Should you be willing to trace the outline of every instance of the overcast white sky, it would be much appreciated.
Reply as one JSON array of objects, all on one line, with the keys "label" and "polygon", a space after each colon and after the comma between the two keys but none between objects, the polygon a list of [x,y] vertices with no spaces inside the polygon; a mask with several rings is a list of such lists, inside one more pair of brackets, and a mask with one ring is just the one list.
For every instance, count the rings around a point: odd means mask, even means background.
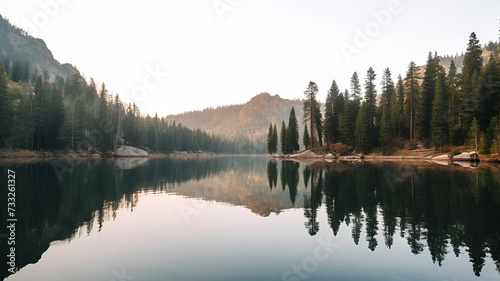
[{"label": "overcast white sky", "polygon": [[104,81],[109,91],[118,92],[124,101],[135,101],[143,111],[153,115],[156,111],[160,116],[220,105],[243,103],[263,91],[289,98],[301,98],[309,81],[315,81],[320,88],[319,99],[324,101],[333,78],[342,90],[349,87],[349,79],[355,70],[363,80],[370,65],[376,70],[378,85],[384,68],[390,67],[394,81],[399,73],[404,75],[409,62],[413,60],[420,65],[425,63],[429,51],[436,51],[441,55],[465,52],[469,34],[475,30],[481,43],[498,40],[500,0],[462,0],[445,1],[425,0],[308,1],[286,0],[200,0],[196,1],[176,0],[161,1],[157,0],[130,1],[118,0],[3,0],[0,4],[0,13],[14,24],[43,39],[58,61],[74,64],[88,78],[93,77],[100,82]]}]

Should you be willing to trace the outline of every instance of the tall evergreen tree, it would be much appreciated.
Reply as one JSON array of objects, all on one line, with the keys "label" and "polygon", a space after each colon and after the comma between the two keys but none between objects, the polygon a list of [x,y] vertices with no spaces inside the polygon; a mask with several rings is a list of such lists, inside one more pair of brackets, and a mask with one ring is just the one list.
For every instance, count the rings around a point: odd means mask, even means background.
[{"label": "tall evergreen tree", "polygon": [[440,147],[444,145],[448,138],[447,133],[448,133],[447,122],[445,98],[447,90],[446,87],[446,78],[445,74],[444,69],[439,72],[436,82],[434,99],[432,106],[432,117],[430,126],[431,128],[431,138],[432,142],[435,146]]},{"label": "tall evergreen tree", "polygon": [[372,143],[369,132],[370,130],[370,125],[371,121],[369,117],[367,103],[368,102],[364,101],[362,103],[356,119],[355,132],[356,144],[355,142],[356,149],[365,152],[371,149]]},{"label": "tall evergreen tree", "polygon": [[367,134],[371,144],[376,143],[375,124],[376,120],[375,120],[377,108],[376,103],[377,98],[377,94],[375,85],[375,81],[376,75],[372,67],[370,67],[367,72],[367,75],[365,79],[365,100],[366,104],[365,107],[366,113],[365,111],[366,116],[368,129]]},{"label": "tall evergreen tree", "polygon": [[318,91],[318,85],[314,82],[310,81],[304,93],[306,98],[303,103],[304,119],[305,122],[309,121],[310,125],[311,133],[310,131],[311,137],[311,145],[313,148],[316,144],[314,136],[315,124],[315,120],[317,120],[314,115],[315,115],[317,106],[316,95]]},{"label": "tall evergreen tree", "polygon": [[419,72],[417,67],[414,61],[411,61],[409,65],[405,80],[405,91],[406,95],[405,102],[405,111],[406,119],[409,123],[410,139],[410,144],[413,144],[415,136],[415,115],[418,103],[418,100],[420,91],[420,87],[418,83],[419,76]]},{"label": "tall evergreen tree", "polygon": [[359,103],[361,102],[362,98],[361,87],[357,72],[354,72],[352,76],[350,81],[351,89],[353,100]]},{"label": "tall evergreen tree", "polygon": [[448,124],[449,132],[450,144],[453,145],[457,144],[457,135],[459,128],[459,119],[460,113],[459,115],[460,108],[459,104],[460,100],[458,93],[459,92],[458,81],[457,69],[455,64],[452,59],[448,73],[447,80],[447,88],[449,93],[449,98],[448,105],[449,103]]},{"label": "tall evergreen tree", "polygon": [[384,147],[387,153],[389,151],[393,143],[393,137],[391,127],[390,111],[388,106],[384,106],[382,115],[381,124],[381,129],[380,134],[379,141],[382,147]]},{"label": "tall evergreen tree", "polygon": [[307,126],[308,125],[304,124],[304,130],[303,139],[303,143],[306,149],[308,149],[310,146],[310,137],[308,131]]},{"label": "tall evergreen tree", "polygon": [[434,98],[434,94],[436,90],[436,82],[438,71],[439,60],[436,55],[434,58],[429,51],[426,67],[422,84],[422,89],[420,99],[420,101],[416,115],[416,129],[419,136],[424,142],[426,146],[430,145],[430,122],[432,118],[432,105]]},{"label": "tall evergreen tree", "polygon": [[7,83],[8,79],[2,62],[0,60],[0,147],[6,146],[10,133],[10,126],[12,118],[12,104],[10,96],[8,90]]},{"label": "tall evergreen tree", "polygon": [[341,104],[337,101],[339,96],[342,97],[339,93],[339,89],[334,79],[331,86],[328,92],[326,101],[325,106],[325,115],[324,126],[323,124],[327,145],[331,144],[333,139],[333,141],[338,141],[339,134],[338,127],[339,123],[338,122],[338,116],[342,109],[337,107]]},{"label": "tall evergreen tree", "polygon": [[290,148],[290,152],[296,151],[299,150],[299,138],[298,121],[296,117],[295,110],[293,106],[292,106],[289,117],[289,121],[287,130],[290,132],[287,136],[287,141],[289,144]]},{"label": "tall evergreen tree", "polygon": [[495,58],[492,56],[482,70],[480,77],[480,83],[477,92],[477,99],[479,102],[479,106],[477,112],[477,119],[480,130],[485,131],[489,127],[491,119],[496,115],[497,115],[500,109],[500,66]]},{"label": "tall evergreen tree", "polygon": [[[112,125],[108,107],[107,96],[107,90],[105,84],[103,83],[100,90],[99,99],[99,119],[101,123],[105,122],[106,123]],[[104,130],[102,133],[103,136],[101,141],[99,147],[102,152],[106,152],[112,149],[113,145],[113,141],[112,137],[111,130]]]},{"label": "tall evergreen tree", "polygon": [[272,152],[272,147],[273,131],[273,127],[271,122],[268,130],[267,141],[267,151],[270,155],[274,154]]},{"label": "tall evergreen tree", "polygon": [[286,141],[287,143],[286,137],[286,133],[287,129],[284,121],[282,121],[280,136],[281,148],[282,154],[286,154]]},{"label": "tall evergreen tree", "polygon": [[273,142],[272,147],[273,148],[272,152],[274,155],[277,151],[278,143],[278,138],[277,127],[275,123],[274,125],[273,131],[273,135],[272,142]]},{"label": "tall evergreen tree", "polygon": [[346,88],[344,95],[345,103],[344,101],[344,106],[342,114],[342,121],[339,117],[339,123],[340,131],[343,143],[347,145],[353,145],[354,141],[354,132],[356,117],[357,117],[358,105],[357,101],[349,99],[349,93]]},{"label": "tall evergreen tree", "polygon": [[401,134],[403,119],[403,113],[404,91],[404,84],[401,76],[399,74],[395,93],[391,96],[390,103],[390,115],[391,123],[393,128],[393,132],[394,138],[398,139],[397,145],[401,147]]},{"label": "tall evergreen tree", "polygon": [[479,76],[481,72],[482,62],[482,49],[474,31],[470,35],[467,50],[464,56],[462,71],[461,96],[462,102],[461,114],[462,120],[460,120],[462,126],[465,132],[469,130],[473,118],[476,117],[478,101],[477,98],[476,91],[479,85]]}]

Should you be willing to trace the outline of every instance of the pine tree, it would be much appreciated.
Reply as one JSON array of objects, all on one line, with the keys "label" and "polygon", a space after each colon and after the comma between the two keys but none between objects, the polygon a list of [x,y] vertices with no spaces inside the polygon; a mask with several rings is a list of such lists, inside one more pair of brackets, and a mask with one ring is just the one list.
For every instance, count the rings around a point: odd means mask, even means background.
[{"label": "pine tree", "polygon": [[490,123],[490,127],[492,140],[491,142],[492,144],[490,151],[490,152],[494,153],[498,153],[500,156],[500,115],[493,118]]},{"label": "pine tree", "polygon": [[356,119],[355,132],[356,144],[356,149],[362,150],[360,151],[365,152],[371,148],[372,142],[369,135],[370,125],[371,121],[369,118],[367,103],[365,100],[361,105],[358,115]]},{"label": "pine tree", "polygon": [[[13,132],[17,132],[13,136],[13,144],[17,147],[25,149],[33,149],[33,139],[35,131],[35,127],[34,104],[36,103],[33,96],[31,94],[21,95],[19,102],[15,108],[13,122]],[[1,104],[1,98],[0,101]]]},{"label": "pine tree", "polygon": [[277,127],[275,123],[274,126],[273,130],[272,147],[272,153],[275,154],[277,152],[278,140]]},{"label": "pine tree", "polygon": [[[381,142],[381,145],[386,147],[386,149],[392,146],[393,139],[392,135],[394,128],[393,119],[391,113],[391,101],[394,96],[396,96],[394,83],[391,76],[391,71],[387,67],[383,73],[381,85],[382,85],[382,91],[379,109],[379,114],[377,118],[380,118],[380,131],[379,142]],[[385,115],[385,121],[384,118],[384,113]]]},{"label": "pine tree", "polygon": [[481,134],[476,118],[474,117],[471,123],[470,129],[468,135],[469,140],[468,143],[472,148],[473,149],[477,151],[478,147],[478,140]]},{"label": "pine tree", "polygon": [[403,118],[403,113],[404,91],[404,86],[402,77],[399,74],[396,88],[396,92],[391,96],[390,103],[390,115],[391,123],[393,128],[393,132],[394,138],[398,138],[398,146],[401,147],[401,134]]},{"label": "pine tree", "polygon": [[281,148],[282,154],[286,154],[286,141],[287,143],[286,137],[286,133],[287,129],[284,121],[282,121],[282,123],[280,135]]},{"label": "pine tree", "polygon": [[267,137],[267,151],[271,156],[272,154],[272,150],[273,128],[272,123],[270,123],[270,124]]},{"label": "pine tree", "polygon": [[347,88],[344,93],[344,107],[341,114],[342,118],[339,117],[339,130],[341,138],[341,142],[347,145],[351,145],[353,141],[354,137],[354,124],[356,116],[354,115],[354,111],[355,101],[349,100],[349,93]]},{"label": "pine tree", "polygon": [[0,147],[6,146],[7,144],[10,133],[11,122],[12,118],[12,104],[10,96],[8,90],[7,83],[8,79],[2,62],[0,60]]},{"label": "pine tree", "polygon": [[315,82],[310,81],[307,88],[304,93],[306,98],[303,103],[304,119],[305,122],[309,121],[310,125],[311,133],[310,131],[311,137],[311,147],[314,147],[316,144],[314,136],[315,125],[316,125],[314,121],[318,119],[314,116],[316,112],[316,95],[318,91],[318,87]]},{"label": "pine tree", "polygon": [[482,56],[481,58],[482,50],[475,33],[473,31],[470,36],[466,52],[464,56],[462,72],[461,91],[462,106],[461,111],[461,118],[460,122],[465,132],[469,130],[472,120],[476,117],[478,101],[475,92],[479,85],[479,76],[481,72],[482,62]]},{"label": "pine tree", "polygon": [[367,122],[368,122],[367,126],[368,126],[367,136],[371,144],[374,144],[376,141],[375,128],[375,124],[376,120],[375,120],[377,108],[376,105],[377,94],[375,86],[375,81],[376,75],[372,67],[370,67],[367,72],[367,75],[365,79],[365,100],[366,104],[365,107],[366,113],[365,111]]},{"label": "pine tree", "polygon": [[358,77],[357,72],[354,72],[352,76],[350,81],[352,96],[353,96],[353,100],[360,104],[361,100],[362,100],[362,96],[360,82]]},{"label": "pine tree", "polygon": [[326,140],[328,145],[332,143],[332,141],[338,141],[339,134],[338,127],[339,124],[338,119],[339,114],[343,108],[338,108],[340,104],[337,100],[339,96],[342,97],[339,93],[339,89],[334,79],[331,86],[328,92],[326,101],[325,106],[325,118],[323,127],[325,132]]},{"label": "pine tree", "polygon": [[304,130],[303,139],[303,143],[306,149],[308,149],[310,146],[310,137],[308,131],[307,126],[308,125],[304,124]]},{"label": "pine tree", "polygon": [[314,106],[314,121],[315,129],[316,138],[315,142],[318,146],[322,146],[323,144],[323,137],[324,135],[322,123],[322,114],[320,108],[320,103],[315,101]]},{"label": "pine tree", "polygon": [[[109,112],[107,98],[107,90],[105,85],[103,82],[101,89],[99,97],[99,120],[102,122],[108,121],[110,122],[106,122],[111,125],[113,124],[110,119],[109,116]],[[103,135],[102,140],[100,143],[99,148],[102,152],[106,152],[110,150],[112,150],[113,145],[113,141],[112,137],[111,132],[106,130],[102,132]]]},{"label": "pine tree", "polygon": [[477,99],[479,102],[479,106],[477,112],[477,119],[480,130],[485,131],[489,127],[491,119],[498,113],[500,100],[500,67],[495,58],[492,56],[482,70],[480,77],[480,85],[477,91]]},{"label": "pine tree", "polygon": [[53,84],[50,91],[49,119],[48,130],[49,139],[48,140],[48,146],[52,148],[56,147],[60,132],[61,126],[64,120],[64,106],[63,102],[62,91]]},{"label": "pine tree", "polygon": [[406,119],[409,123],[410,139],[410,145],[412,146],[414,141],[415,135],[415,115],[418,103],[418,100],[420,91],[420,87],[418,83],[419,76],[418,69],[415,62],[411,61],[409,66],[405,80],[405,91],[406,95],[405,102],[405,111]]},{"label": "pine tree", "polygon": [[290,131],[289,136],[287,134],[287,141],[289,144],[290,148],[290,152],[296,151],[299,150],[299,139],[298,124],[298,120],[297,120],[294,107],[292,106],[289,117],[289,121],[287,130],[289,130]]},{"label": "pine tree", "polygon": [[[480,73],[483,61],[481,56],[482,54],[482,49],[476,36],[475,32],[472,32],[469,37],[469,41],[468,43],[467,50],[464,56],[462,72],[463,78],[464,87],[470,86],[472,77],[474,72]],[[467,91],[472,89],[466,89]]]},{"label": "pine tree", "polygon": [[422,89],[421,93],[419,106],[415,116],[416,120],[416,129],[419,136],[424,142],[427,147],[430,143],[430,123],[432,116],[432,103],[433,103],[437,77],[438,71],[439,59],[435,56],[433,58],[431,52],[429,52],[426,67],[422,84]]},{"label": "pine tree", "polygon": [[438,75],[436,82],[434,100],[432,106],[432,117],[430,126],[431,128],[431,132],[432,142],[435,146],[440,147],[445,143],[448,138],[447,133],[448,132],[447,128],[446,115],[444,115],[446,111],[445,96],[447,91],[445,82],[446,78],[444,68]]},{"label": "pine tree", "polygon": [[381,146],[385,148],[386,152],[388,152],[392,146],[393,139],[392,134],[390,116],[390,111],[388,106],[385,106],[383,110],[381,122],[381,130],[379,140]]},{"label": "pine tree", "polygon": [[449,113],[448,115],[449,119],[448,124],[449,122],[449,132],[450,144],[453,145],[457,144],[457,134],[459,127],[459,122],[458,117],[460,116],[459,112],[460,108],[459,103],[458,88],[458,84],[457,69],[453,59],[450,64],[450,68],[448,72],[447,81],[447,87],[449,94],[449,102],[448,100],[449,108]]}]

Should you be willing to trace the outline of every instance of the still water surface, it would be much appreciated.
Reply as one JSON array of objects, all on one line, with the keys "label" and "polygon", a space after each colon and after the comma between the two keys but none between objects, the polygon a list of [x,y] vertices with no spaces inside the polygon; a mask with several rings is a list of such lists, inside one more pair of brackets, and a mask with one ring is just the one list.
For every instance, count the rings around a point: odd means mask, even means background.
[{"label": "still water surface", "polygon": [[[70,161],[66,160],[0,163],[0,172],[5,175],[8,169],[15,169],[17,189],[16,263],[20,270],[5,280],[316,280],[500,280],[500,172],[494,168],[475,169],[435,165],[423,162],[338,162],[308,166],[294,162],[270,160],[264,157],[215,157],[211,158],[99,159]],[[0,244],[3,253],[8,252],[4,241]],[[2,276],[7,277],[7,268],[4,261]],[[2,211],[2,221],[6,222],[6,214]]]}]

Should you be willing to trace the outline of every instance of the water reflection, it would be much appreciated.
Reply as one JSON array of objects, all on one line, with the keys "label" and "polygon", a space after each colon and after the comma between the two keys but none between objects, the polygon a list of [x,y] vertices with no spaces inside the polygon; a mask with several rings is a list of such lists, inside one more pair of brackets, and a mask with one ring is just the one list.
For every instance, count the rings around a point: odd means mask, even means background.
[{"label": "water reflection", "polygon": [[[364,162],[358,163],[339,162],[331,164],[317,164],[303,169],[304,181],[306,185],[310,177],[310,189],[304,196],[305,231],[314,236],[320,228],[316,218],[318,209],[324,197],[329,226],[335,236],[342,224],[351,225],[353,242],[358,246],[363,226],[366,235],[367,247],[373,252],[379,247],[379,240],[383,239],[385,246],[390,249],[394,243],[394,236],[398,230],[401,238],[405,238],[412,254],[420,255],[427,246],[433,262],[441,266],[447,254],[451,251],[457,256],[464,254],[468,254],[474,275],[480,276],[486,257],[490,255],[496,265],[496,269],[500,274],[500,184],[498,172],[487,169],[475,170],[435,166],[427,163],[375,163]],[[283,163],[283,169],[289,164]],[[285,176],[292,177],[282,172]]]},{"label": "water reflection", "polygon": [[[500,274],[500,179],[499,172],[481,168],[472,170],[460,167],[439,166],[416,162],[393,163],[349,162],[319,163],[307,166],[293,161],[269,160],[265,158],[223,157],[219,158],[155,159],[108,159],[42,161],[31,163],[0,163],[0,172],[6,174],[6,168],[14,169],[19,177],[17,184],[18,216],[19,224],[16,235],[17,243],[17,265],[21,268],[27,264],[37,262],[53,241],[73,239],[83,226],[89,235],[94,230],[100,231],[108,220],[115,218],[118,209],[133,209],[138,203],[140,192],[173,193],[187,197],[243,206],[262,217],[280,213],[285,209],[298,208],[303,211],[303,221],[293,222],[303,224],[308,235],[314,236],[319,232],[330,231],[335,237],[343,227],[350,229],[353,244],[375,251],[381,247],[392,248],[396,240],[404,239],[412,254],[421,255],[427,249],[433,262],[441,266],[449,253],[468,256],[475,275],[480,276],[487,259],[491,258]],[[53,168],[69,164],[73,167],[58,177]],[[322,210],[326,210],[328,225],[319,223]],[[2,253],[7,251],[7,243],[1,243]],[[3,262],[3,275],[7,270]],[[7,219],[2,211],[2,221]]]}]

